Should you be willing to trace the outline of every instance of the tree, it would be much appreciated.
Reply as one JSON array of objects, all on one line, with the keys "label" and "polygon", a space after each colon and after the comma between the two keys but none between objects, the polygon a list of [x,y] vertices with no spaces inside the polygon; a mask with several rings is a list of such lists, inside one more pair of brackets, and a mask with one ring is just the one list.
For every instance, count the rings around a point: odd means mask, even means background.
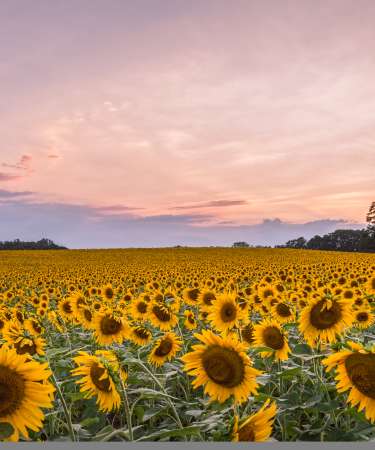
[{"label": "tree", "polygon": [[375,226],[375,202],[372,202],[372,203],[367,214],[366,219],[367,223],[369,223],[369,226]]},{"label": "tree", "polygon": [[298,249],[305,248],[307,243],[306,239],[303,237],[298,237],[300,238],[290,240],[286,242],[285,247],[290,248],[294,248]]},{"label": "tree", "polygon": [[247,242],[241,241],[233,243],[232,247],[235,248],[249,248],[250,246]]},{"label": "tree", "polygon": [[36,242],[30,241],[21,241],[20,239],[16,239],[12,241],[8,241],[0,242],[0,250],[38,250],[63,249],[67,248],[55,244],[52,240],[44,238]]}]

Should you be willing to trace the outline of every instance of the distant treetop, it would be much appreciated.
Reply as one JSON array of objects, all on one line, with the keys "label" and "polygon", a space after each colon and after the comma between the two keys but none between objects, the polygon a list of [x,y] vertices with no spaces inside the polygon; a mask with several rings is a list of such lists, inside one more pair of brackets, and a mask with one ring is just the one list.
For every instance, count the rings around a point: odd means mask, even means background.
[{"label": "distant treetop", "polygon": [[46,238],[44,238],[36,242],[30,241],[21,241],[20,239],[16,239],[12,241],[0,241],[0,250],[48,250],[55,249],[53,250],[62,249],[67,249],[66,247],[60,246],[56,244],[51,240]]},{"label": "distant treetop", "polygon": [[235,248],[249,248],[250,246],[247,242],[241,241],[233,243],[232,247]]}]

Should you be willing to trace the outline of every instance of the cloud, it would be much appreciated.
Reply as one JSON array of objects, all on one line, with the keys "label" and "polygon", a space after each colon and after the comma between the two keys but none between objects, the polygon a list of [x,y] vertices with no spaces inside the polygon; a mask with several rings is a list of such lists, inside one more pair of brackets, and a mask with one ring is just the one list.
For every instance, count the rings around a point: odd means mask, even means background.
[{"label": "cloud", "polygon": [[0,181],[12,181],[21,178],[21,176],[19,175],[12,174],[1,172],[0,173]]},{"label": "cloud", "polygon": [[238,206],[245,205],[248,203],[244,200],[218,200],[214,201],[211,201],[203,203],[178,206],[173,207],[172,209],[184,210],[185,209],[191,209],[212,208],[219,208],[223,207]]},{"label": "cloud", "polygon": [[362,228],[366,225],[349,223],[339,219],[325,219],[298,224],[285,222],[279,219],[266,219],[254,225],[239,225],[225,223],[213,224],[213,217],[209,215],[192,214],[139,216],[132,213],[131,211],[112,215],[102,214],[97,208],[84,205],[75,205],[67,203],[39,203],[28,201],[6,191],[9,201],[0,204],[0,240],[19,238],[27,240],[34,240],[46,236],[71,248],[157,247],[180,245],[197,246],[228,246],[237,241],[243,240],[253,245],[271,245],[282,244],[290,239],[302,236],[309,238],[317,234],[325,234],[339,228]]},{"label": "cloud", "polygon": [[31,191],[10,191],[2,189],[0,189],[0,200],[3,199],[13,199],[19,197],[23,197],[32,195],[34,193]]},{"label": "cloud", "polygon": [[131,207],[123,205],[111,205],[107,206],[101,206],[93,207],[93,209],[100,213],[100,212],[107,213],[120,213],[132,211],[142,210],[145,208],[139,207]]},{"label": "cloud", "polygon": [[23,154],[15,164],[13,164],[3,163],[2,166],[4,167],[23,170],[28,170],[30,167],[32,159],[32,156],[28,154]]}]

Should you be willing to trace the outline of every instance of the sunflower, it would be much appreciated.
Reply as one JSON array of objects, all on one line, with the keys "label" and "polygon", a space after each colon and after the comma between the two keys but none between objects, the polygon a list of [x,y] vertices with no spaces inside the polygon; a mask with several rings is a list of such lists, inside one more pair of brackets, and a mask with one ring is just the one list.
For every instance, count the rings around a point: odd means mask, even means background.
[{"label": "sunflower", "polygon": [[88,330],[90,329],[94,329],[95,328],[94,321],[94,315],[90,307],[86,306],[82,306],[78,311],[78,317],[79,321],[84,328]]},{"label": "sunflower", "polygon": [[208,289],[203,289],[199,294],[197,299],[199,303],[201,311],[205,311],[209,310],[213,303],[216,299],[216,295],[212,290]]},{"label": "sunflower", "polygon": [[102,294],[105,300],[110,301],[111,301],[114,299],[115,295],[115,291],[111,284],[107,284],[107,285],[101,288]]},{"label": "sunflower", "polygon": [[208,316],[208,319],[212,324],[215,329],[221,332],[225,332],[231,329],[236,326],[238,327],[240,323],[246,316],[246,314],[242,308],[237,304],[236,299],[236,294],[222,294],[217,297],[214,304],[212,306]]},{"label": "sunflower", "polygon": [[184,322],[184,327],[189,330],[192,330],[196,328],[197,327],[197,323],[195,319],[194,313],[191,311],[187,310],[183,313],[186,318]]},{"label": "sunflower", "polygon": [[250,394],[256,394],[258,385],[255,378],[261,374],[261,372],[251,367],[251,361],[246,353],[246,346],[234,338],[229,336],[223,337],[215,335],[211,330],[203,330],[201,334],[195,334],[195,337],[204,344],[193,345],[193,350],[185,355],[181,359],[185,365],[184,369],[188,374],[197,376],[192,383],[194,388],[204,385],[204,392],[210,396],[212,400],[217,400],[221,403],[225,402],[229,397],[233,395],[235,403],[240,403],[245,402]]},{"label": "sunflower", "polygon": [[198,299],[200,292],[200,290],[196,287],[192,287],[194,288],[188,288],[184,289],[183,294],[183,298],[186,304],[193,306],[198,304]]},{"label": "sunflower", "polygon": [[288,355],[290,351],[288,343],[287,336],[283,331],[280,325],[275,320],[265,319],[261,323],[254,325],[254,340],[253,345],[257,347],[267,347],[272,348],[273,352],[269,351],[259,353],[261,357],[267,357],[274,355],[277,360],[284,360],[288,359]]},{"label": "sunflower", "polygon": [[181,348],[181,340],[174,332],[169,332],[164,334],[161,338],[157,340],[148,358],[150,363],[156,366],[162,366],[166,360],[170,361],[176,354]]},{"label": "sunflower", "polygon": [[48,380],[51,374],[47,363],[41,364],[28,358],[27,355],[18,355],[15,349],[11,349],[4,345],[0,349],[0,423],[8,423],[12,425],[14,432],[8,439],[12,441],[18,441],[21,434],[25,439],[29,438],[26,427],[36,432],[42,428],[42,423],[44,415],[40,408],[52,408],[52,404],[54,388]]},{"label": "sunflower", "polygon": [[240,329],[242,340],[246,345],[252,345],[254,342],[254,326],[252,323],[248,323]]},{"label": "sunflower", "polygon": [[129,313],[134,320],[144,320],[147,316],[149,308],[149,302],[143,297],[145,296],[141,296],[141,297],[133,299],[130,304],[129,307]]},{"label": "sunflower", "polygon": [[239,417],[236,415],[234,419],[234,424],[232,437],[232,441],[239,442],[258,442],[267,441],[272,432],[272,428],[275,417],[277,411],[277,407],[275,402],[270,403],[268,399],[257,413],[251,415],[239,424]]},{"label": "sunflower", "polygon": [[120,396],[117,390],[111,371],[115,369],[113,360],[101,352],[95,355],[91,355],[86,352],[81,351],[73,360],[79,366],[71,371],[73,376],[82,376],[76,383],[81,385],[80,391],[84,393],[85,398],[97,397],[97,405],[101,411],[108,412],[118,409],[121,403]]},{"label": "sunflower", "polygon": [[74,316],[78,318],[80,310],[84,307],[87,306],[87,301],[83,293],[79,291],[75,292],[70,298],[70,304],[73,311]]},{"label": "sunflower", "polygon": [[328,367],[325,369],[330,372],[335,366],[337,374],[335,378],[337,381],[337,390],[341,393],[350,390],[347,401],[353,406],[358,406],[358,411],[364,410],[366,418],[372,422],[375,422],[375,347],[370,351],[366,351],[362,345],[348,341],[349,350],[342,350],[329,356],[321,362]]},{"label": "sunflower", "polygon": [[150,307],[150,309],[148,314],[148,318],[153,325],[163,331],[168,331],[175,327],[178,322],[178,318],[168,306],[152,301]]},{"label": "sunflower", "polygon": [[373,276],[370,276],[366,284],[366,291],[368,295],[375,295],[375,275],[371,275]]},{"label": "sunflower", "polygon": [[359,328],[362,329],[366,329],[373,325],[375,321],[375,317],[371,310],[361,308],[363,309],[358,310],[354,312],[354,325]]},{"label": "sunflower", "polygon": [[134,326],[133,328],[132,326],[129,335],[129,339],[134,343],[140,346],[146,345],[147,344],[151,341],[152,337],[152,335],[151,331],[147,328],[143,326]]},{"label": "sunflower", "polygon": [[351,326],[353,319],[350,300],[336,299],[331,300],[326,298],[317,297],[307,306],[301,311],[299,330],[303,334],[305,339],[310,346],[315,346],[319,341],[332,343],[336,341],[336,335],[341,334],[346,328]]},{"label": "sunflower", "polygon": [[110,311],[106,311],[97,314],[94,319],[93,327],[95,331],[96,340],[98,344],[103,345],[109,345],[115,342],[121,344],[127,336],[129,331],[129,327],[125,320],[121,317],[117,317]]},{"label": "sunflower", "polygon": [[30,333],[21,326],[17,321],[14,320],[7,323],[3,331],[3,337],[9,345],[16,349],[16,352],[21,355],[26,354],[30,356],[33,356],[37,354],[41,356],[45,354],[44,349],[46,342],[40,337],[34,335]]},{"label": "sunflower", "polygon": [[35,318],[29,318],[24,321],[24,328],[30,333],[36,336],[38,336],[44,333],[44,328],[40,325],[39,321]]},{"label": "sunflower", "polygon": [[273,317],[281,324],[286,323],[293,322],[295,319],[295,314],[292,307],[285,302],[278,302],[271,309]]},{"label": "sunflower", "polygon": [[60,314],[60,318],[61,317],[66,321],[72,321],[74,317],[74,312],[72,302],[72,298],[68,297],[63,299],[58,303],[58,310]]}]

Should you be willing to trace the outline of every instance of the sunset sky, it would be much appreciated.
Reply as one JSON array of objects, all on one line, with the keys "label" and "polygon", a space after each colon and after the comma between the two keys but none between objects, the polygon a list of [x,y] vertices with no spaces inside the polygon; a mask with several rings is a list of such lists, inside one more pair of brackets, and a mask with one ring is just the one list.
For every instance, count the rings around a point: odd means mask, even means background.
[{"label": "sunset sky", "polygon": [[366,213],[375,193],[375,0],[188,0],[97,0],[55,1],[1,0],[0,11],[0,240],[50,238],[72,247],[103,247],[177,245],[229,245],[236,240],[272,245],[300,235],[310,236],[339,228],[364,226]]}]

